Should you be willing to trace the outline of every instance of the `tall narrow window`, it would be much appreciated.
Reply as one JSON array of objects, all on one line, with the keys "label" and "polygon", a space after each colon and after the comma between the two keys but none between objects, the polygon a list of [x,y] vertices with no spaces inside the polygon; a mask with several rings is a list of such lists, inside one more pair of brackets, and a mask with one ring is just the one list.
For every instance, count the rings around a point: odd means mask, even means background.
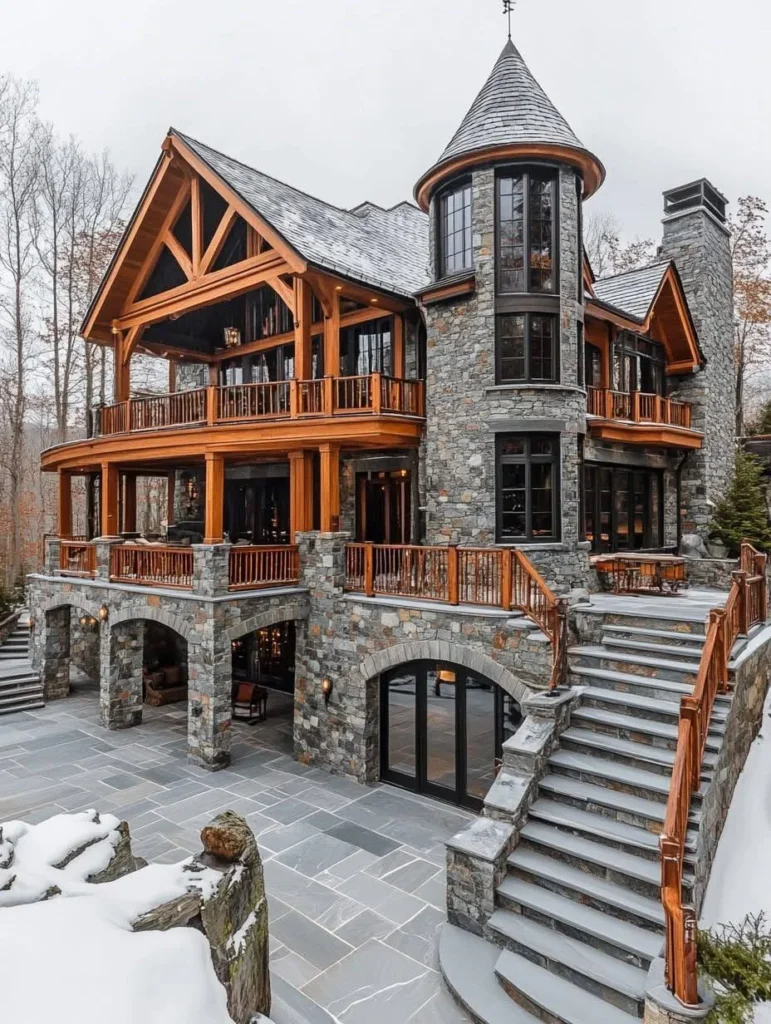
[{"label": "tall narrow window", "polygon": [[526,542],[555,541],[559,539],[559,464],[560,440],[558,435],[499,435],[497,442],[497,539],[502,542]]},{"label": "tall narrow window", "polygon": [[556,382],[558,377],[557,352],[557,319],[555,315],[534,313],[501,314],[498,318],[498,354],[497,383],[522,382]]},{"label": "tall narrow window", "polygon": [[555,241],[556,173],[546,169],[524,171],[518,174],[498,177],[498,288],[501,293],[553,293],[556,288],[556,246]]},{"label": "tall narrow window", "polygon": [[442,194],[439,201],[439,246],[440,276],[446,276],[472,267],[471,193],[471,183],[466,183]]}]

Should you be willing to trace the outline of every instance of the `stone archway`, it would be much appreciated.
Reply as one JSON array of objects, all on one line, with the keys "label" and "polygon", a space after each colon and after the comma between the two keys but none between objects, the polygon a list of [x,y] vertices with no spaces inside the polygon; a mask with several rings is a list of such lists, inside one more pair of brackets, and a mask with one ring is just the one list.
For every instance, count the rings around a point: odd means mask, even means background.
[{"label": "stone archway", "polygon": [[[67,697],[71,687],[71,670],[74,659],[85,672],[98,682],[100,658],[99,639],[100,604],[80,597],[69,601],[51,600],[38,607],[33,630],[31,650],[31,660],[34,668],[39,672],[43,686],[45,700],[50,701]],[[86,617],[90,624],[81,624],[79,620]]]}]

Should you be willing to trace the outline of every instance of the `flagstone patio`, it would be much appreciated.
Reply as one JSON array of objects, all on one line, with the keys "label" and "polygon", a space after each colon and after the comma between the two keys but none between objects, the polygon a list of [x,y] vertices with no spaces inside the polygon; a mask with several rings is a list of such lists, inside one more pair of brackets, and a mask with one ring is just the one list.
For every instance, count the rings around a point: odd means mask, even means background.
[{"label": "flagstone patio", "polygon": [[234,725],[233,764],[214,775],[188,763],[185,752],[187,723],[185,705],[144,709],[144,724],[131,730],[109,733],[98,723],[98,693],[94,687],[78,686],[73,696],[39,710],[0,718],[0,821],[16,818],[36,822],[55,813],[95,807],[128,820],[136,853],[156,862],[173,862],[200,850],[199,829],[220,810],[229,808],[245,816],[255,832],[263,858],[270,909],[271,967],[275,990],[283,1003],[295,999],[287,982],[343,1023],[462,1024],[467,1021],[447,992],[438,972],[436,945],[438,930],[444,919],[444,841],[469,821],[465,812],[385,786],[368,787],[297,764],[291,757],[291,718],[278,714],[283,695],[271,694],[269,721],[258,726]]}]

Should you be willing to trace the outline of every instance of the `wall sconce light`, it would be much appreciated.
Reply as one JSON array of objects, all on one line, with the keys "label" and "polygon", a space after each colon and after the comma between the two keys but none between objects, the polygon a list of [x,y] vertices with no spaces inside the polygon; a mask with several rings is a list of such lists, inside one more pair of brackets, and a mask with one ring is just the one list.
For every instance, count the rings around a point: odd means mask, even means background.
[{"label": "wall sconce light", "polygon": [[241,332],[239,328],[230,326],[223,329],[224,340],[226,349],[228,349],[239,346],[241,343]]},{"label": "wall sconce light", "polygon": [[97,624],[97,620],[92,616],[88,615],[84,615],[80,617],[79,622],[82,627],[87,630],[92,631],[96,628]]},{"label": "wall sconce light", "polygon": [[99,619],[103,622],[107,621],[109,613],[109,609],[106,605],[102,605],[99,610]]},{"label": "wall sconce light", "polygon": [[29,629],[31,632],[34,628],[35,624],[35,619],[31,616],[30,615],[28,622]]},{"label": "wall sconce light", "polygon": [[325,706],[328,706],[329,700],[333,690],[333,683],[330,677],[326,676],[321,680],[321,690],[324,698]]}]

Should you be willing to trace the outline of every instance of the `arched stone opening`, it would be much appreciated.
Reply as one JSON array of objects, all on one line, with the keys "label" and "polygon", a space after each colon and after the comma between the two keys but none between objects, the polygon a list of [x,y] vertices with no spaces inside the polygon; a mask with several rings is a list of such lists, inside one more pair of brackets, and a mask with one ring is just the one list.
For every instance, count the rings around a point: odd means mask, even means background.
[{"label": "arched stone opening", "polygon": [[[304,627],[304,623],[291,618],[267,623],[245,631],[241,631],[230,641],[231,655],[233,710],[233,723],[236,728],[256,725],[259,729],[261,742],[291,756],[294,750],[293,732],[296,654],[298,634]],[[251,620],[244,625],[253,625]]]},{"label": "arched stone opening", "polygon": [[74,689],[85,692],[89,689],[97,690],[99,684],[100,666],[100,633],[99,606],[85,601],[76,603],[53,603],[41,609],[41,615],[35,626],[32,648],[32,661],[40,673],[46,702],[64,698]]}]

